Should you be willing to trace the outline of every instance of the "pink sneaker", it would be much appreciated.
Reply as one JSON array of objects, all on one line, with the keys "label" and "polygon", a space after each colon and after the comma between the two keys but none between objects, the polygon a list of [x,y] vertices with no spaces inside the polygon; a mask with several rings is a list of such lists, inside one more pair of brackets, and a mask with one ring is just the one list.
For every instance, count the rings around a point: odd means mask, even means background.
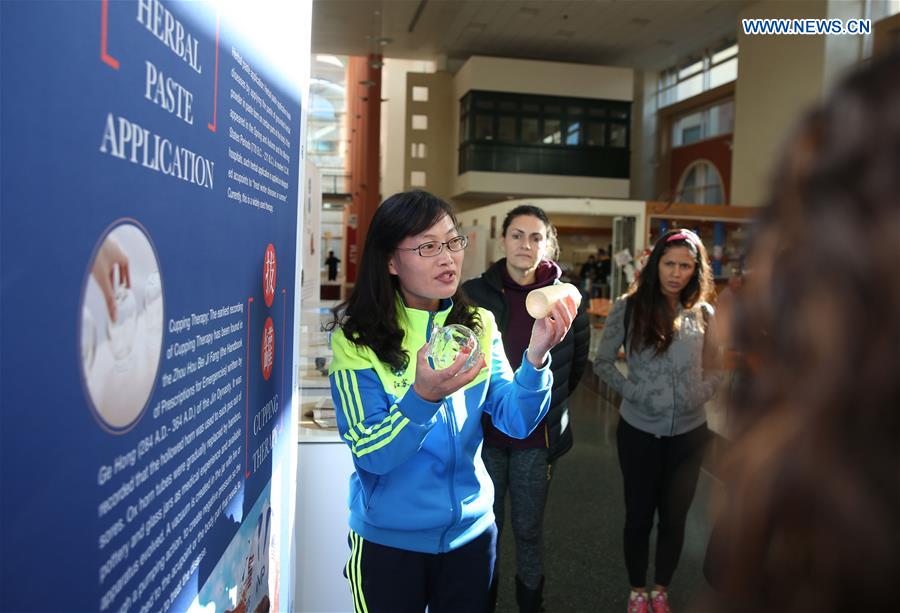
[{"label": "pink sneaker", "polygon": [[666,591],[654,591],[651,592],[651,609],[652,613],[672,613],[671,609],[668,602],[668,596]]},{"label": "pink sneaker", "polygon": [[629,596],[627,613],[649,613],[648,606],[648,601],[646,592],[638,592],[632,591]]}]

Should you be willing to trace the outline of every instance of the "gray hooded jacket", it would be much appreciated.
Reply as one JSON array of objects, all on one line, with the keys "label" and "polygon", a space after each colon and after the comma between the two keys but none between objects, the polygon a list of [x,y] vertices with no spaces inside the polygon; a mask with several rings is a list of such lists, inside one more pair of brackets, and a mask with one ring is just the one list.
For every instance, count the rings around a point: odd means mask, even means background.
[{"label": "gray hooded jacket", "polygon": [[667,351],[658,356],[651,347],[635,352],[626,347],[627,379],[615,366],[617,354],[625,338],[624,323],[626,300],[622,297],[616,301],[607,318],[595,359],[595,373],[623,397],[619,412],[627,423],[643,431],[659,436],[674,436],[695,429],[706,421],[704,405],[712,396],[718,382],[718,374],[704,371],[702,365],[704,329],[702,309],[713,310],[708,304],[704,304],[680,311],[681,325]]}]

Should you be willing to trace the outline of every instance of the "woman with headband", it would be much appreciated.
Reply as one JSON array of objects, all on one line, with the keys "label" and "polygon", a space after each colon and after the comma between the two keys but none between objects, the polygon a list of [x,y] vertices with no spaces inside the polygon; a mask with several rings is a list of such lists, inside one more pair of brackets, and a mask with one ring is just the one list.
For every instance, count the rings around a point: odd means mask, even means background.
[{"label": "woman with headband", "polygon": [[[712,308],[707,304],[714,288],[707,253],[700,239],[691,230],[677,229],[665,233],[655,245],[645,267],[627,294],[616,301],[608,317],[596,355],[595,370],[600,377],[622,397],[617,435],[618,456],[624,482],[626,513],[624,532],[625,561],[631,587],[627,609],[628,613],[669,612],[668,589],[679,559],[683,543],[687,513],[695,493],[703,453],[708,437],[704,404],[712,396],[716,383],[712,374],[703,368],[707,329]],[[654,586],[648,595],[646,588],[650,532],[658,512]],[[618,350],[623,344],[628,368],[627,378],[615,366]]]}]

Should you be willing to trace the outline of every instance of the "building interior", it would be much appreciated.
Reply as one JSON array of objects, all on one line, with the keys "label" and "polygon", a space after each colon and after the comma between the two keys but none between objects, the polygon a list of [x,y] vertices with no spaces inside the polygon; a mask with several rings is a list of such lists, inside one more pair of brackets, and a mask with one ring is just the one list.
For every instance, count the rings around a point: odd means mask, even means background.
[{"label": "building interior", "polygon": [[[592,319],[592,354],[603,327],[603,304],[625,292],[634,275],[630,268],[668,228],[687,227],[698,233],[709,251],[718,290],[743,271],[744,247],[769,190],[773,160],[803,109],[824,96],[845,71],[898,44],[900,2],[875,0],[602,2],[491,0],[315,0],[313,5],[312,64],[307,150],[321,177],[322,270],[319,296],[324,312],[352,292],[368,221],[382,200],[397,192],[424,189],[451,203],[470,240],[462,277],[475,278],[501,256],[497,241],[505,213],[518,204],[535,204],[546,210],[559,235],[559,263],[565,275],[599,305]],[[576,446],[558,462],[545,515],[546,580],[542,611],[625,611],[627,579],[621,557],[623,506],[615,439],[618,399],[589,369],[570,401]],[[713,401],[706,406],[716,441],[706,459],[688,521],[685,545],[671,598],[673,610],[696,610],[708,587],[701,572],[715,501],[724,489],[714,461],[729,442],[727,409]],[[343,578],[330,572],[347,554],[341,546],[331,551],[320,533],[313,538],[330,563],[298,568],[297,590],[301,611],[338,611],[349,596],[338,587]],[[747,18],[870,18],[873,32],[864,36],[762,36],[746,34],[740,23]],[[499,612],[517,611],[512,536],[501,537]],[[346,513],[340,493],[334,505],[298,501],[299,525]],[[590,256],[610,260],[609,277],[584,284],[580,271]],[[338,449],[327,459],[316,455],[307,466],[311,472],[328,463],[331,473],[353,469]],[[331,275],[324,259],[332,250],[341,261]],[[310,413],[300,423],[315,429]]]}]

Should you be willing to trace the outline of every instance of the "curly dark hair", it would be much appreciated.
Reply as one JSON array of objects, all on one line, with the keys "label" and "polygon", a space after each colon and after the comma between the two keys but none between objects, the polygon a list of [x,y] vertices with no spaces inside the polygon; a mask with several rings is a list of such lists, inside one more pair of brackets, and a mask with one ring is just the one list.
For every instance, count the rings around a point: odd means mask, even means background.
[{"label": "curly dark hair", "polygon": [[[388,263],[398,244],[406,237],[422,233],[448,215],[458,228],[458,222],[449,204],[429,193],[422,191],[410,191],[393,195],[380,205],[371,221],[361,259],[357,282],[348,300],[333,309],[334,319],[325,326],[328,331],[341,326],[347,339],[358,346],[371,348],[382,362],[390,365],[394,371],[406,369],[410,355],[401,347],[404,334],[398,322],[399,281],[388,270]],[[482,325],[477,311],[458,289],[453,297],[453,306],[447,318],[447,323],[460,323],[480,334]]]},{"label": "curly dark hair", "polygon": [[752,610],[783,612],[876,610],[896,601],[895,587],[900,579],[900,238],[900,53],[895,52],[849,75],[825,102],[804,118],[785,149],[748,258],[750,271],[733,326],[737,342],[757,367],[733,400],[735,444],[724,471],[731,493],[720,520],[723,589]]},{"label": "curly dark hair", "polygon": [[680,294],[680,302],[684,308],[691,309],[709,301],[713,293],[712,273],[706,249],[699,237],[689,230],[674,229],[665,233],[657,240],[644,268],[628,293],[630,324],[629,346],[632,352],[647,348],[654,348],[657,354],[662,354],[668,349],[674,338],[677,314],[663,295],[659,278],[659,263],[665,252],[676,247],[687,247],[694,257],[696,266],[692,277]]},{"label": "curly dark hair", "polygon": [[543,222],[547,236],[548,247],[546,255],[548,259],[555,260],[559,257],[559,249],[557,231],[555,227],[551,223],[545,211],[541,208],[534,205],[526,204],[512,208],[506,215],[502,224],[501,235],[505,237],[513,219],[520,216],[533,216]]}]

